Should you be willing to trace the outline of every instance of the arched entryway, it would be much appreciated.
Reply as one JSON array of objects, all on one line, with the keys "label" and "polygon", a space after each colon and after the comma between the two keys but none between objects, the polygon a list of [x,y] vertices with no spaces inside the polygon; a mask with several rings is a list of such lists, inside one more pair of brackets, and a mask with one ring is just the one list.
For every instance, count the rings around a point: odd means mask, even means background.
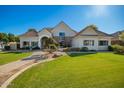
[{"label": "arched entryway", "polygon": [[42,36],[40,40],[41,48],[42,49],[57,49],[59,45],[57,41],[53,38],[51,37],[43,36],[43,38]]},{"label": "arched entryway", "polygon": [[42,37],[40,41],[41,43],[41,48],[43,49],[47,49],[48,47],[49,42],[48,44],[48,42],[49,38],[45,36],[43,37]]}]

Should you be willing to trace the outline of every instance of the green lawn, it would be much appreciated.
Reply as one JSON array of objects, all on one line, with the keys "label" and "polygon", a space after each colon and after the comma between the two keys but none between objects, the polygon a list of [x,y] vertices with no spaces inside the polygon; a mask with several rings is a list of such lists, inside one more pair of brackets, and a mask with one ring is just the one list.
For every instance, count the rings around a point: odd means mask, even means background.
[{"label": "green lawn", "polygon": [[16,52],[9,52],[11,53],[7,52],[0,52],[0,65],[6,64],[11,62],[16,61],[20,59],[28,56],[31,55],[31,52],[26,53]]},{"label": "green lawn", "polygon": [[107,88],[107,87],[111,88],[116,87],[118,88],[123,87],[124,89],[124,55],[119,55],[111,53],[98,53],[94,54],[74,54],[66,56],[61,57],[56,59],[56,60],[49,62],[43,63],[29,69],[22,74],[13,81],[8,87],[24,87],[29,88],[27,87],[34,88],[40,88],[38,87],[46,88],[44,87],[51,88],[91,88],[95,87],[96,88]]}]

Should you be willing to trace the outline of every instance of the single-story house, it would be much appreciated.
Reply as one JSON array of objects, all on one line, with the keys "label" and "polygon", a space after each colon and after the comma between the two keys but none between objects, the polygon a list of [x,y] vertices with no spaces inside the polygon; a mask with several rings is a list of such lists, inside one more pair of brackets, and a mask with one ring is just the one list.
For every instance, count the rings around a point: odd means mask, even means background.
[{"label": "single-story house", "polygon": [[40,49],[45,48],[44,43],[45,43],[45,39],[50,38],[51,38],[55,41],[59,43],[60,47],[77,47],[75,48],[80,47],[78,48],[84,47],[88,47],[89,50],[107,50],[109,45],[111,45],[111,40],[112,36],[108,34],[93,28],[92,26],[88,26],[82,30],[78,32],[69,27],[67,24],[62,21],[63,22],[61,22],[54,27],[52,28],[44,28],[38,32],[36,30],[32,29],[31,29],[27,32],[21,35],[20,36],[20,48],[22,48],[26,46],[35,47],[39,47]]}]

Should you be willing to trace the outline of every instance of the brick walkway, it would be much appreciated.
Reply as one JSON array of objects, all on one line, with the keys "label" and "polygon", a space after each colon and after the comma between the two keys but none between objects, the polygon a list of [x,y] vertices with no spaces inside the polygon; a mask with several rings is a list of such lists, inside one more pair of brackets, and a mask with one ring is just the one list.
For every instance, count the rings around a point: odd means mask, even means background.
[{"label": "brick walkway", "polygon": [[34,52],[31,56],[18,61],[9,63],[10,64],[1,65],[0,68],[0,86],[9,78],[14,74],[28,66],[39,60],[42,60],[42,55],[45,53],[40,51],[38,52]]}]

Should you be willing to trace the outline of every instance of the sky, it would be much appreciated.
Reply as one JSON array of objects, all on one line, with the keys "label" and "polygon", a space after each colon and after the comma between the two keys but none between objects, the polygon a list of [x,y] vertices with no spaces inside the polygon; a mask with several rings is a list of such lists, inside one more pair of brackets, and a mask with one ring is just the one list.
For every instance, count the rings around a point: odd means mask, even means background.
[{"label": "sky", "polygon": [[1,4],[0,9],[0,32],[12,33],[18,35],[25,33],[28,29],[33,28],[34,28],[38,31],[45,27],[52,27],[56,26],[59,22],[63,21],[70,26],[70,27],[78,32],[85,28],[87,26],[93,24],[97,26],[99,30],[110,34],[111,33],[115,33],[113,32],[124,30],[124,6],[114,5],[79,5],[70,6],[62,5],[64,6],[56,5],[58,6],[53,5],[49,6],[43,5],[33,5],[31,6],[27,5],[17,6],[19,5],[14,6],[10,5],[2,6]]}]

